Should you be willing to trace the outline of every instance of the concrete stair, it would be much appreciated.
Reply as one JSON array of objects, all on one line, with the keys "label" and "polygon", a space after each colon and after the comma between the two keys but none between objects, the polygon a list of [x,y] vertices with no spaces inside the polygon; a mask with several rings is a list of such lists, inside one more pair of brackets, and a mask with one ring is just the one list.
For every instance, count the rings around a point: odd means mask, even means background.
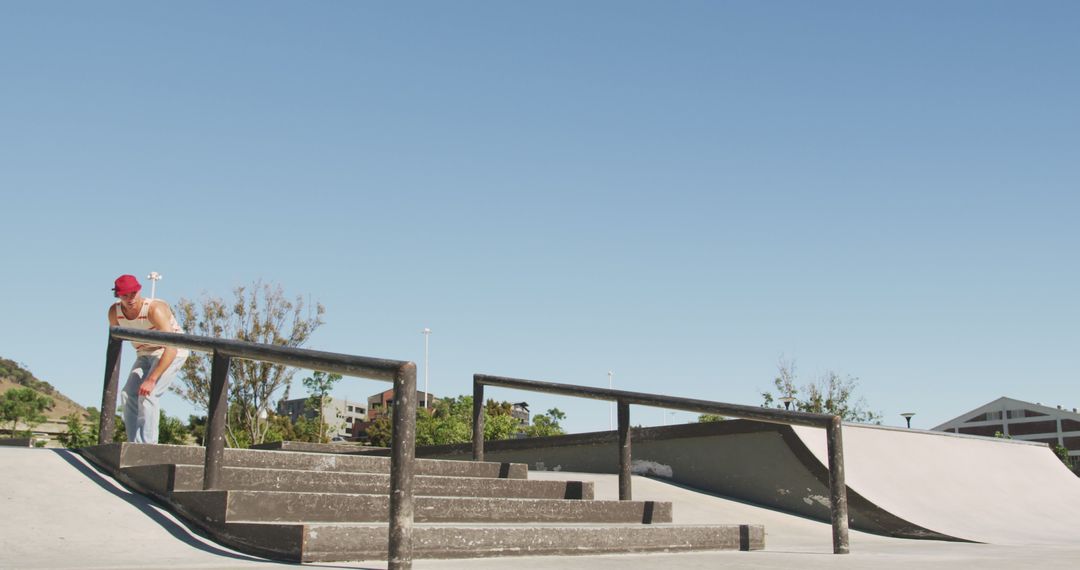
[{"label": "concrete stair", "polygon": [[[204,448],[186,446],[110,444],[82,449],[83,454],[128,485],[163,502],[222,543],[248,553],[287,561],[314,562],[383,559],[387,556],[389,458],[362,455],[226,449],[221,490],[202,491]],[[417,459],[415,472],[413,550],[414,558],[451,558],[520,555],[550,555],[730,549],[750,550],[763,548],[764,530],[760,525],[674,525],[671,503],[650,501],[595,501],[593,483],[574,481],[539,481],[527,479],[527,466],[518,464]]]},{"label": "concrete stair", "polygon": [[[338,493],[375,494],[388,495],[390,484],[388,474],[285,469],[226,467],[222,471],[223,487],[232,490],[315,492]],[[592,482],[558,481],[547,481],[482,477],[452,477],[424,475],[414,479],[414,493],[419,496],[505,497],[511,498],[558,499],[592,499],[594,495]],[[204,473],[202,465],[159,464],[125,467],[124,471],[142,487],[156,496],[166,498],[171,491],[198,491],[202,489]]]}]

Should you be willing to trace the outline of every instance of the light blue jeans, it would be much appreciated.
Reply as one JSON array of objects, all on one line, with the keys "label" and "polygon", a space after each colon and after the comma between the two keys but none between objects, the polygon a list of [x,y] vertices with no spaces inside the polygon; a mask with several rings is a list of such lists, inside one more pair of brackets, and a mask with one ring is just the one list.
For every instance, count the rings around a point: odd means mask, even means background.
[{"label": "light blue jeans", "polygon": [[160,411],[159,398],[164,395],[186,358],[186,353],[177,356],[169,367],[159,378],[151,394],[147,396],[139,396],[139,388],[145,378],[157,364],[159,357],[150,355],[138,356],[131,370],[127,381],[121,394],[121,398],[127,441],[137,443],[157,443]]}]

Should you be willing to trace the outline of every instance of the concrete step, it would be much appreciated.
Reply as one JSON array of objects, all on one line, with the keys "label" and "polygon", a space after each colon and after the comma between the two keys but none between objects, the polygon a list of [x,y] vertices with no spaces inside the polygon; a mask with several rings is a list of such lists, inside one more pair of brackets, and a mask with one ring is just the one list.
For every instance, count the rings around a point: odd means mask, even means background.
[{"label": "concrete step", "polygon": [[[204,524],[222,524],[232,522],[305,522],[312,523],[349,522],[388,522],[389,500],[387,495],[254,491],[177,491],[172,493],[172,501],[184,514],[198,519]],[[648,501],[597,501],[468,497],[420,497],[414,497],[415,521],[438,523],[669,523],[673,520],[671,503]]]},{"label": "concrete step", "polygon": [[[390,459],[386,457],[340,454],[312,453],[242,449],[225,449],[224,466],[319,471],[389,473]],[[82,453],[96,463],[111,471],[124,467],[164,464],[203,465],[206,448],[195,446],[157,445],[148,444],[113,443],[82,448]],[[417,459],[415,469],[415,475],[527,479],[527,468],[526,464]]]},{"label": "concrete step", "polygon": [[[284,491],[389,495],[389,475],[384,474],[227,467],[222,472],[222,488],[229,490]],[[419,496],[448,496],[591,500],[594,496],[593,482],[553,481],[464,477],[419,476],[414,478],[414,495]],[[173,491],[202,491],[204,468],[200,465],[143,465],[121,469],[140,489],[164,499]]]},{"label": "concrete step", "polygon": [[[503,526],[418,524],[413,527],[413,558],[464,558],[537,555],[583,555],[710,550],[760,550],[764,548],[764,528],[760,525],[519,525]],[[386,560],[388,542],[386,525],[354,524],[330,524],[230,523],[210,531],[222,542],[243,551],[272,558],[297,562],[340,562],[356,560]]]}]

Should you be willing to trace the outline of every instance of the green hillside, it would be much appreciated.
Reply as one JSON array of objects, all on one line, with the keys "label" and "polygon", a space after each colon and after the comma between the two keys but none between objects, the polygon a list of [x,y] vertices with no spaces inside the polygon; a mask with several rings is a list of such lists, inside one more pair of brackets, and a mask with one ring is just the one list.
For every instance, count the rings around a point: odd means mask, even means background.
[{"label": "green hillside", "polygon": [[50,419],[58,419],[73,412],[86,413],[86,409],[58,391],[49,383],[36,377],[22,365],[12,360],[0,357],[0,392],[18,386],[29,387],[40,393],[51,397],[54,401],[54,406],[51,410],[45,411],[45,415]]}]

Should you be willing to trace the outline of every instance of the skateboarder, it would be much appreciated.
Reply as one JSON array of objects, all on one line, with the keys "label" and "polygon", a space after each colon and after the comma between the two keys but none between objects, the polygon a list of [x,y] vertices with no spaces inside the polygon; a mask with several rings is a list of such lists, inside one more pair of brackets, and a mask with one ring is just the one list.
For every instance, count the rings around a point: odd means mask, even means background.
[{"label": "skateboarder", "polygon": [[[189,354],[189,350],[154,345],[132,341],[138,355],[121,394],[121,398],[127,441],[138,443],[158,443],[159,399],[165,392]],[[140,295],[141,285],[133,275],[122,275],[115,280],[113,291],[118,301],[109,308],[108,319],[111,326],[182,333],[181,329],[167,303],[159,299],[146,299]]]}]

